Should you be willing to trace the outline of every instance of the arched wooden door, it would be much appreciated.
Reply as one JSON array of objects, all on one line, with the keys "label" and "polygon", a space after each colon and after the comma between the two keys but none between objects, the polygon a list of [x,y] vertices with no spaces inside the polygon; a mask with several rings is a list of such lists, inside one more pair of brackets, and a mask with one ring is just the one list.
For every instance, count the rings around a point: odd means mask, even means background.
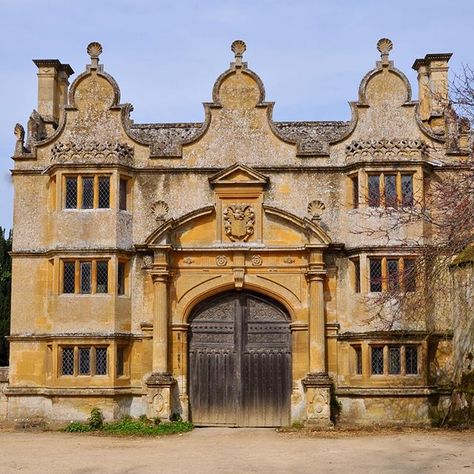
[{"label": "arched wooden door", "polygon": [[197,307],[190,318],[189,361],[189,387],[191,419],[197,425],[258,426],[268,427],[289,425],[290,419],[291,372],[291,356],[289,318],[285,310],[275,302],[256,294],[242,291],[226,293],[205,301]]}]

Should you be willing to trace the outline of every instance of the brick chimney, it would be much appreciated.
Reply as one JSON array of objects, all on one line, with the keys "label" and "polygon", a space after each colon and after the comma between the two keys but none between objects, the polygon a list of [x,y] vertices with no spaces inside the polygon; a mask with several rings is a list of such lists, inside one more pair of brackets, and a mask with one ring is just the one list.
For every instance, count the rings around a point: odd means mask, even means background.
[{"label": "brick chimney", "polygon": [[438,53],[436,54],[428,54],[423,58],[416,59],[412,67],[418,74],[420,113],[421,120],[431,127],[434,132],[438,134],[445,134],[445,109],[449,102],[448,91],[448,63],[453,53]]},{"label": "brick chimney", "polygon": [[62,64],[58,59],[35,59],[33,61],[38,68],[38,105],[37,110],[42,119],[45,123],[47,134],[50,134],[57,126],[61,118],[63,111],[63,106],[67,103],[68,89],[69,83],[68,79],[74,72],[69,64]]}]

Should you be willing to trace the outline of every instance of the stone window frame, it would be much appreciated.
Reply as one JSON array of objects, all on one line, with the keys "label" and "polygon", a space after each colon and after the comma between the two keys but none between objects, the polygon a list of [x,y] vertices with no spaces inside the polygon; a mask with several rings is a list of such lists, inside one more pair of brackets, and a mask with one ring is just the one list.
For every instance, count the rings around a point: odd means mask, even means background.
[{"label": "stone window frame", "polygon": [[[419,170],[411,168],[381,168],[369,167],[369,169],[361,168],[357,171],[347,174],[348,183],[347,186],[347,196],[348,208],[354,210],[364,206],[370,208],[382,208],[395,209],[410,208],[415,206],[415,180]],[[386,185],[386,176],[395,176],[395,183],[396,199],[393,205],[387,205],[385,189]],[[376,202],[371,205],[370,198],[370,187],[369,182],[371,176],[378,177],[378,189]],[[404,192],[404,177],[410,177],[411,187],[411,197],[408,203],[405,201]]]},{"label": "stone window frame", "polygon": [[[423,350],[423,344],[418,341],[385,341],[355,342],[350,344],[351,349],[350,370],[352,377],[363,378],[361,377],[380,379],[378,378],[388,379],[413,377],[418,378],[423,376],[422,364]],[[383,352],[383,373],[375,374],[372,371],[372,352],[373,348],[382,348]],[[390,348],[400,348],[400,371],[396,373],[391,373],[389,357]],[[416,374],[408,370],[408,363],[406,357],[406,349],[409,348],[416,348]],[[358,362],[361,370],[358,373]],[[360,362],[357,361],[360,356]],[[363,362],[366,358],[366,363]]]},{"label": "stone window frame", "polygon": [[[59,291],[61,295],[107,295],[111,294],[111,285],[110,285],[112,274],[111,258],[103,257],[99,258],[79,257],[81,258],[65,257],[60,259]],[[107,262],[108,271],[107,284],[107,292],[99,291],[98,292],[97,269],[98,264],[103,262]],[[74,263],[74,291],[68,292],[64,292],[65,284],[64,280],[65,276],[65,263]],[[81,284],[82,272],[83,264],[87,263],[91,263],[90,286],[90,291],[82,291],[83,287]]]},{"label": "stone window frame", "polygon": [[[112,209],[113,205],[112,194],[112,185],[113,173],[109,172],[110,173],[66,173],[62,174],[62,184],[61,205],[62,209],[68,211],[75,210],[88,211],[102,209]],[[76,193],[75,206],[67,206],[66,198],[67,196],[67,179],[76,179]],[[92,186],[92,203],[86,207],[83,207],[83,189],[84,179],[93,179]],[[100,180],[105,178],[108,178],[108,206],[101,205],[100,188]]]},{"label": "stone window frame", "polygon": [[119,297],[130,297],[130,263],[129,259],[119,257],[117,262],[116,273],[116,292]]},{"label": "stone window frame", "polygon": [[[377,293],[389,291],[395,291],[399,290],[405,292],[412,292],[416,291],[418,284],[418,278],[416,270],[416,256],[382,255],[367,255],[368,262],[367,269],[368,293]],[[372,276],[371,271],[371,261],[379,260],[381,263],[381,277]],[[395,276],[390,270],[391,262],[397,261],[398,270]],[[414,263],[410,263],[412,273],[408,274],[405,272],[407,260]],[[379,286],[381,290],[372,290],[375,286]]]},{"label": "stone window frame", "polygon": [[120,173],[118,177],[117,192],[117,204],[119,212],[130,212],[132,209],[132,177],[128,175]]},{"label": "stone window frame", "polygon": [[[93,344],[82,343],[78,344],[62,344],[58,345],[58,376],[62,378],[80,378],[101,377],[105,378],[110,376],[110,360],[111,362],[110,353],[110,344]],[[63,357],[64,349],[73,349],[73,374],[63,374]],[[106,348],[106,374],[97,374],[97,366],[96,353],[97,349]],[[89,359],[88,364],[90,370],[86,373],[81,373],[80,368],[80,356],[81,350],[84,351],[85,349],[89,349]]]},{"label": "stone window frame", "polygon": [[349,259],[350,263],[350,274],[351,286],[354,293],[359,294],[361,293],[361,268],[360,257],[352,257]]}]

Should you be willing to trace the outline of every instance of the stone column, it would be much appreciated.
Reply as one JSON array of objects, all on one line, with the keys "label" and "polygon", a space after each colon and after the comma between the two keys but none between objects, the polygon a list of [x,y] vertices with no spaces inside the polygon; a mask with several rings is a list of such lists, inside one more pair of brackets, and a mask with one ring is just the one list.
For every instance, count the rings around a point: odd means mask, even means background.
[{"label": "stone column", "polygon": [[169,370],[168,362],[169,358],[168,349],[169,325],[168,318],[168,272],[165,270],[151,272],[154,287],[153,320],[152,373],[148,378],[146,382],[148,407],[147,414],[148,418],[158,418],[165,421],[169,420],[173,412],[172,399],[172,390],[175,383]]},{"label": "stone column", "polygon": [[310,371],[303,381],[306,398],[306,423],[312,426],[324,428],[332,426],[330,418],[330,407],[331,387],[332,383],[327,373],[326,352],[326,324],[325,317],[324,284],[325,273],[322,252],[313,250],[310,255],[310,262],[308,275],[309,285],[309,367]]}]

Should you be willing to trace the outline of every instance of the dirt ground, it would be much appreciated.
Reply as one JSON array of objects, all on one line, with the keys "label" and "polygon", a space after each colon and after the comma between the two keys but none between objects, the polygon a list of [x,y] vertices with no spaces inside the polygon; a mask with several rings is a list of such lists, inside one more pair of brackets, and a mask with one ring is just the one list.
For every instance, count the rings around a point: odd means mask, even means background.
[{"label": "dirt ground", "polygon": [[131,473],[272,473],[348,473],[352,474],[389,473],[474,473],[474,431],[431,431],[427,430],[374,432],[283,433],[268,429],[201,428],[185,434],[156,438],[122,438],[53,432],[0,432],[0,473]]}]

